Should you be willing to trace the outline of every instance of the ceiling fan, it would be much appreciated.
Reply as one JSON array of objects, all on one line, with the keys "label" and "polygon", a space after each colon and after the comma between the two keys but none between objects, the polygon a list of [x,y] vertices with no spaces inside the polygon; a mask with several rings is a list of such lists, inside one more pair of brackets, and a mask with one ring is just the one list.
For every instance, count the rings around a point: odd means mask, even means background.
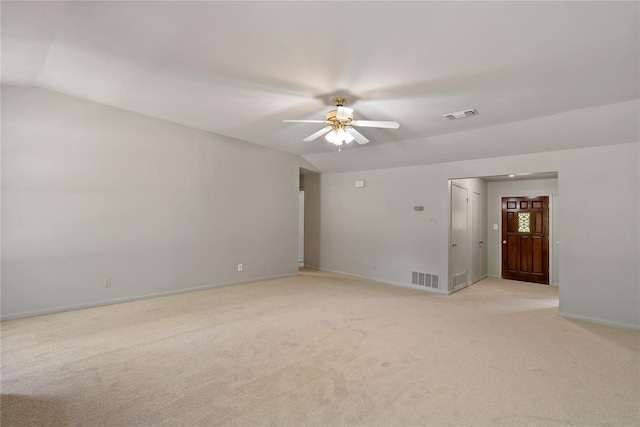
[{"label": "ceiling fan", "polygon": [[390,121],[353,120],[353,110],[344,106],[347,100],[342,97],[335,97],[333,100],[337,109],[328,112],[325,120],[283,120],[283,122],[310,123],[324,123],[329,125],[303,139],[303,141],[312,141],[324,135],[326,140],[340,148],[344,143],[348,144],[354,140],[359,144],[365,144],[370,141],[353,127],[365,127],[395,129],[399,129],[399,123]]}]

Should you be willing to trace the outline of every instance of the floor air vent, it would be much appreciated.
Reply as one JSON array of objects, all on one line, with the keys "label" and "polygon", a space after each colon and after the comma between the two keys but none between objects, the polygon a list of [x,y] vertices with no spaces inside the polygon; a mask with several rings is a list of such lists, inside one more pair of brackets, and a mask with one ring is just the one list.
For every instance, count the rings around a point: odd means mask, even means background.
[{"label": "floor air vent", "polygon": [[413,271],[412,274],[412,284],[415,285],[438,289],[439,281],[439,276],[437,275]]},{"label": "floor air vent", "polygon": [[461,285],[462,285],[467,283],[467,273],[465,270],[465,272],[458,274],[453,277],[453,287],[454,289]]}]

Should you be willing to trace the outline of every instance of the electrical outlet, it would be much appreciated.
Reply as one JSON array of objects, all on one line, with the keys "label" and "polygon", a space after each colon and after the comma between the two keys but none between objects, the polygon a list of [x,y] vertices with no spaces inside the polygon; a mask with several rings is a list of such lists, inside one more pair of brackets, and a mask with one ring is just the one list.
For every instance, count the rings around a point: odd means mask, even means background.
[{"label": "electrical outlet", "polygon": [[238,264],[237,269],[238,272],[242,272],[243,270],[243,264]]},{"label": "electrical outlet", "polygon": [[104,287],[106,288],[111,287],[111,279],[109,278],[105,278],[104,281]]}]

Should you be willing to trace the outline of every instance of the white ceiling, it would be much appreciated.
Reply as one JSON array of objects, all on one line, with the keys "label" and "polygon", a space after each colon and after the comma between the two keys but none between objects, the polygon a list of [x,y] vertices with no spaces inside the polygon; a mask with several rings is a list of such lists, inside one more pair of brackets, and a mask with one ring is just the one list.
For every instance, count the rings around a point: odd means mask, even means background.
[{"label": "white ceiling", "polygon": [[[6,85],[33,85],[300,155],[325,172],[447,161],[639,141],[640,102],[640,2],[152,2],[2,2],[2,83]],[[356,119],[399,121],[400,130],[361,129],[372,142],[364,146],[351,145],[339,153],[321,138],[310,143],[301,140],[323,125],[282,123],[282,119],[324,119],[333,95],[347,95]],[[475,107],[480,115],[450,122],[443,114]]]}]

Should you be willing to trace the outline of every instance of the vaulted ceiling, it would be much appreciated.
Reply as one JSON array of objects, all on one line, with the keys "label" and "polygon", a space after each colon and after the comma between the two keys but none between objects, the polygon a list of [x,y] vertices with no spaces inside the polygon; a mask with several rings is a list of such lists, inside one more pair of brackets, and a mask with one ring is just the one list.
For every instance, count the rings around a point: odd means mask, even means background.
[{"label": "vaulted ceiling", "polygon": [[[2,84],[7,85],[33,85],[300,155],[323,171],[331,172],[449,161],[638,141],[640,108],[640,2],[306,2],[2,2]],[[311,142],[301,141],[323,125],[283,123],[283,119],[324,119],[334,95],[347,96],[356,119],[399,121],[399,130],[360,129],[372,142],[359,147],[354,142],[341,152],[321,138]],[[478,109],[478,116],[452,121],[442,115],[470,108]]]}]

